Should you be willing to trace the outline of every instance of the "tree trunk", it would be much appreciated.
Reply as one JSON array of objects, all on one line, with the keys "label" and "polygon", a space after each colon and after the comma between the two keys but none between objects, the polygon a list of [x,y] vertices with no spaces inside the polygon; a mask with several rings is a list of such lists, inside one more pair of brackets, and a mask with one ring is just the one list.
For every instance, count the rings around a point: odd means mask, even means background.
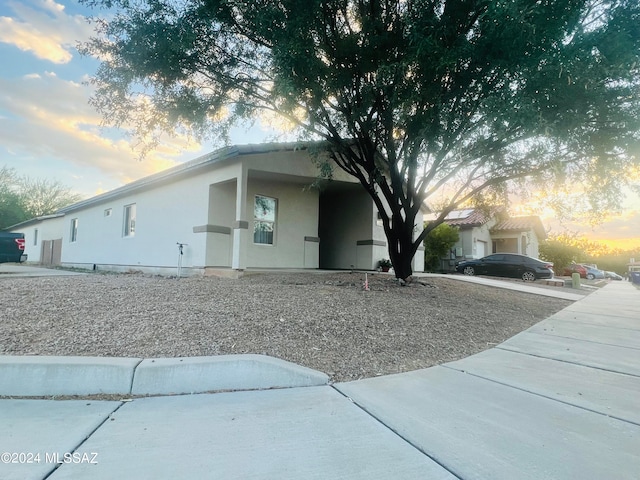
[{"label": "tree trunk", "polygon": [[407,228],[408,223],[403,218],[398,222],[396,218],[391,228],[387,235],[387,239],[389,243],[389,253],[396,278],[406,281],[413,275],[412,265],[413,258],[417,249],[413,241],[413,228]]},{"label": "tree trunk", "polygon": [[391,259],[393,265],[396,278],[406,281],[410,278],[413,273],[412,266],[412,256],[406,255],[398,255],[397,259],[394,262],[393,255]]}]

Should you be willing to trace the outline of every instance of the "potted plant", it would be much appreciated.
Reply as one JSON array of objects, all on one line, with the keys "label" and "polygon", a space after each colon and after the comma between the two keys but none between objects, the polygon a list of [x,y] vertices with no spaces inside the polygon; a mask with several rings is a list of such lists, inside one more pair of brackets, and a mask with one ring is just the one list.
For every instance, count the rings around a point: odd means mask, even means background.
[{"label": "potted plant", "polygon": [[383,259],[378,262],[378,266],[380,270],[384,272],[388,272],[392,265],[391,261],[388,259]]}]

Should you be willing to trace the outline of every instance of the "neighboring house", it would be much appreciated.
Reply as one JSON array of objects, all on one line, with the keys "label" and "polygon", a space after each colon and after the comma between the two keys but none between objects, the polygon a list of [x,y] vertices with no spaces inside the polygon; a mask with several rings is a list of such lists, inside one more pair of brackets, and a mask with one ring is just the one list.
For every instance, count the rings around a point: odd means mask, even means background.
[{"label": "neighboring house", "polygon": [[540,218],[536,216],[510,217],[501,209],[495,209],[491,212],[479,209],[466,209],[453,211],[446,217],[445,223],[459,228],[460,239],[452,249],[449,258],[443,261],[443,270],[453,270],[456,261],[464,259],[477,259],[493,253],[516,253],[538,258],[540,242],[546,238],[546,233]]},{"label": "neighboring house", "polygon": [[[319,174],[312,157],[304,144],[249,145],[228,147],[62,209],[57,215],[35,219],[13,226],[11,230],[25,233],[29,259],[72,267],[118,271],[138,270],[150,273],[170,274],[175,272],[178,261],[178,243],[185,244],[181,261],[184,274],[221,273],[249,268],[352,269],[374,270],[380,259],[389,257],[384,231],[377,221],[378,213],[372,200],[356,180],[336,168],[334,180],[324,183],[321,189],[309,188]],[[414,271],[423,271],[424,251],[420,249],[414,259]]]},{"label": "neighboring house", "polygon": [[49,266],[56,265],[60,265],[62,248],[64,224],[64,214],[60,213],[33,218],[12,227],[10,231],[21,232],[25,234],[25,250],[28,254],[28,263],[36,263]]}]

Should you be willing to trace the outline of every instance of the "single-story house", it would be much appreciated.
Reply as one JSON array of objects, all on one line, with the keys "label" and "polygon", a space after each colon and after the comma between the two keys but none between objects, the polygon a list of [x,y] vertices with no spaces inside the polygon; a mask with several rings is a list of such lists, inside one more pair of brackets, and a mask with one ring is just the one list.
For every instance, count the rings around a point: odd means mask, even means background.
[{"label": "single-story house", "polygon": [[451,211],[444,222],[459,229],[459,240],[451,250],[449,258],[444,259],[443,266],[444,270],[453,270],[456,261],[467,259],[477,259],[493,253],[515,253],[537,258],[539,254],[539,245],[547,236],[543,224],[538,216],[527,216],[511,217],[507,215],[504,209],[493,209],[489,211],[476,208]]},{"label": "single-story house", "polygon": [[[306,145],[297,143],[276,143],[227,147],[64,208],[52,216],[38,218],[13,226],[10,230],[24,232],[30,262],[62,265],[68,267],[117,271],[139,270],[147,273],[174,274],[180,258],[183,274],[228,273],[253,268],[328,269],[353,269],[374,270],[379,260],[389,257],[384,231],[377,221],[378,212],[371,198],[354,178],[336,168],[333,180],[324,182],[321,188],[310,187],[318,178],[318,166]],[[423,271],[424,252],[421,248],[414,257],[414,271]],[[183,245],[181,256],[178,243]]]}]

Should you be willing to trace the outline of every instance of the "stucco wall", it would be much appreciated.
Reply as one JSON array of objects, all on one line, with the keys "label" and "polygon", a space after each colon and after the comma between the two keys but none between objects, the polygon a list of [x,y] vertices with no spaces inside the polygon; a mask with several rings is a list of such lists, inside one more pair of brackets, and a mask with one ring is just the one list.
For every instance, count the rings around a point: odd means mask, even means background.
[{"label": "stucco wall", "polygon": [[211,185],[209,190],[208,221],[208,226],[202,234],[205,236],[206,251],[205,256],[205,265],[212,267],[230,267],[232,255],[232,229],[235,218],[237,181],[234,179],[229,181]]},{"label": "stucco wall", "polygon": [[[305,185],[254,179],[249,176],[245,218],[249,223],[249,238],[247,244],[247,267],[294,268],[305,268],[305,237],[318,237],[318,209],[319,195],[316,189],[304,189]],[[277,199],[274,245],[257,244],[253,242],[254,199],[257,194]],[[307,250],[313,247],[309,245]]]},{"label": "stucco wall", "polygon": [[[209,183],[202,177],[194,177],[163,186],[163,188],[134,193],[125,197],[113,200],[78,211],[69,212],[65,217],[66,225],[65,239],[63,246],[62,262],[77,264],[99,264],[137,266],[150,266],[171,267],[177,265],[178,255],[177,242],[186,243],[182,260],[184,268],[204,264],[204,237],[193,234],[193,226],[206,223],[209,187]],[[135,235],[128,237],[124,237],[124,210],[126,205],[136,204],[136,214]],[[71,242],[70,235],[71,223],[74,218],[78,219],[77,242]],[[111,208],[111,214],[107,217],[104,212]]]},{"label": "stucco wall", "polygon": [[[185,269],[209,266],[230,266],[233,237],[233,224],[237,218],[249,222],[249,239],[246,254],[247,267],[296,268],[317,267],[317,242],[305,242],[305,237],[312,239],[318,237],[318,191],[303,188],[309,183],[302,183],[297,176],[294,183],[261,179],[255,171],[249,171],[246,198],[246,210],[243,215],[236,215],[237,176],[242,175],[242,165],[238,162],[230,165],[224,165],[144,191],[132,192],[123,197],[106,201],[80,210],[67,213],[64,222],[63,264],[90,267],[94,264],[112,267],[119,265],[134,269],[149,267],[176,268],[178,259],[177,242],[185,243],[182,265]],[[253,203],[256,193],[279,199],[275,246],[253,244]],[[134,237],[123,237],[124,206],[136,203],[136,228]],[[290,169],[298,162],[307,172],[305,153],[299,152],[295,155],[289,155],[282,163]],[[264,163],[253,157],[250,163],[277,171],[277,155],[268,155]],[[78,218],[77,242],[70,242],[71,220]],[[111,208],[111,215],[106,218],[103,212]],[[227,235],[219,227],[230,228]]]},{"label": "stucco wall", "polygon": [[[65,223],[64,217],[58,217],[43,220],[25,227],[20,227],[11,231],[24,233],[25,237],[25,252],[28,256],[28,263],[36,263],[40,262],[42,241],[54,240],[63,238],[63,230]],[[37,240],[35,233],[37,229]],[[35,245],[33,240],[36,240]]]},{"label": "stucco wall", "polygon": [[[532,229],[524,232],[500,232],[494,233],[492,238],[496,242],[497,252],[512,253],[516,253],[525,255],[536,258],[539,256],[539,241],[537,236]],[[523,250],[523,243],[525,247]]]}]

